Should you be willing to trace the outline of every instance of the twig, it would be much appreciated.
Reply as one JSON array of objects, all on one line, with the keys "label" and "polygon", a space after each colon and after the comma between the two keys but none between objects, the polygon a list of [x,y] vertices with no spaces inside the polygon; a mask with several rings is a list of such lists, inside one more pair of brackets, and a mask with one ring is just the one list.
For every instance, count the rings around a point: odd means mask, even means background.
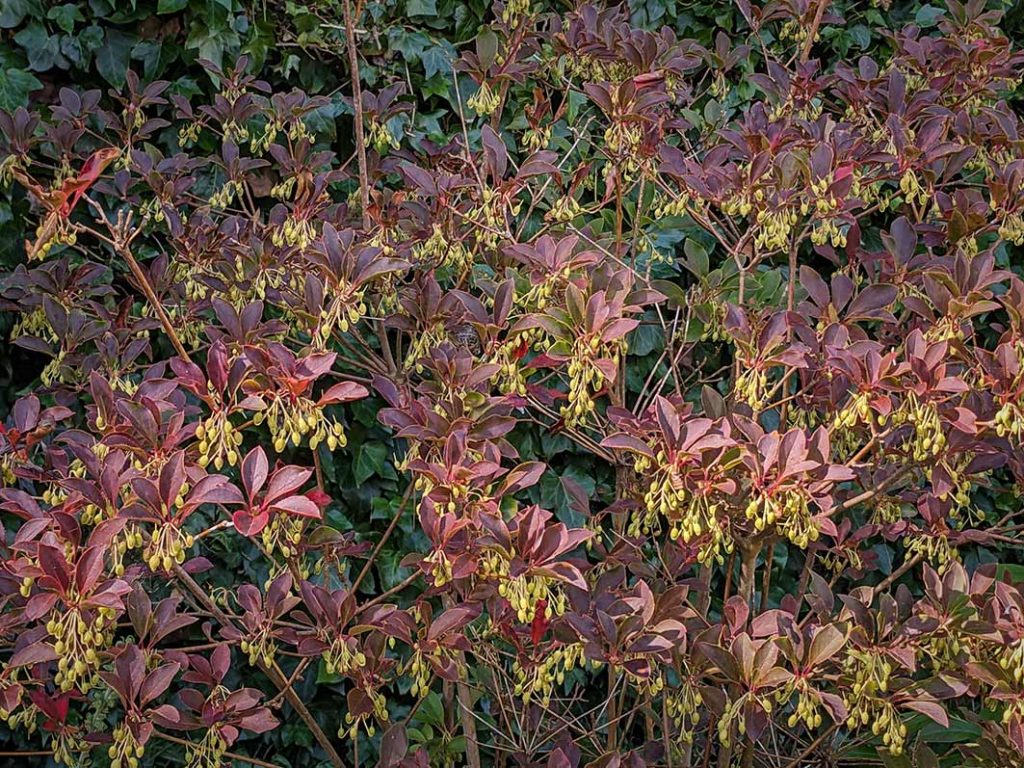
[{"label": "twig", "polygon": [[414,485],[410,483],[401,501],[399,508],[388,527],[385,531],[376,545],[369,558],[354,581],[350,592],[354,595],[365,578],[384,545],[394,530],[404,513],[408,502],[411,497]]},{"label": "twig", "polygon": [[872,599],[880,593],[886,589],[904,574],[922,561],[923,555],[918,553],[906,561],[881,582],[872,589]]},{"label": "twig", "polygon": [[[127,231],[131,218],[131,213],[123,220],[119,215],[117,225],[112,225],[102,208],[97,202],[86,196],[86,200],[97,212],[101,220],[113,236],[111,241],[116,251],[128,264],[169,339],[180,357],[188,363],[192,361],[179,338],[171,321],[144,271],[131,252],[130,244],[134,236],[128,237]],[[141,227],[136,232],[141,232]]]},{"label": "twig", "polygon": [[[472,708],[472,696],[463,674],[468,678],[468,666],[463,652],[460,650],[455,653],[455,660],[459,673],[459,678],[456,683],[456,688],[462,726],[466,744],[466,750],[465,755],[469,768],[481,768],[479,745]],[[450,608],[454,605],[450,595],[445,595],[443,601],[446,608]]]},{"label": "twig", "polygon": [[828,0],[819,0],[815,16],[811,26],[800,57],[800,63],[805,63],[808,61],[812,47],[819,30],[825,10],[828,4]]},{"label": "twig", "polygon": [[364,229],[368,229],[370,225],[369,210],[369,185],[363,121],[363,110],[361,98],[361,87],[354,21],[350,4],[350,0],[344,0],[343,5],[346,39],[351,76],[353,105],[355,114],[354,121],[355,140],[358,163],[362,212],[362,225]]},{"label": "twig", "polygon": [[814,752],[838,727],[838,723],[833,723],[830,727],[816,738],[805,750],[786,766],[786,768],[799,768],[803,760]]},{"label": "twig", "polygon": [[[236,761],[255,766],[258,768],[280,768],[280,766],[241,754],[228,751],[221,754],[224,759]],[[154,730],[152,735],[164,741],[182,746],[194,746],[192,742]]]}]

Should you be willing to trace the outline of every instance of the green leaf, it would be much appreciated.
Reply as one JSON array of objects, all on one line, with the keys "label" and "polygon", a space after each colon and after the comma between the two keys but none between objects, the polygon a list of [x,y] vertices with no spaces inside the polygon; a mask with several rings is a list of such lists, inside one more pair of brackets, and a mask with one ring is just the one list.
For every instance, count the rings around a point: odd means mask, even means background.
[{"label": "green leaf", "polygon": [[871,37],[870,31],[864,24],[858,24],[851,27],[848,32],[851,39],[859,48],[866,49],[870,45]]},{"label": "green leaf", "polygon": [[417,715],[416,721],[432,725],[443,725],[444,721],[444,711],[440,697],[436,692],[431,691],[423,700]]},{"label": "green leaf", "polygon": [[481,30],[476,40],[476,51],[483,69],[488,69],[493,65],[497,57],[498,41],[497,35],[489,27]]},{"label": "green leaf", "polygon": [[16,34],[14,39],[24,50],[29,64],[29,68],[38,72],[44,72],[57,67],[67,67],[69,61],[60,53],[60,43],[58,35],[50,35],[42,24],[34,22]]},{"label": "green leaf", "polygon": [[140,61],[143,65],[143,74],[146,80],[156,77],[160,70],[160,63],[163,46],[159,40],[151,41],[143,40],[134,46],[131,57],[136,61]]},{"label": "green leaf", "polygon": [[407,0],[406,7],[406,11],[409,16],[437,16],[437,9],[436,0]]},{"label": "green leaf", "polygon": [[628,337],[630,355],[644,356],[662,348],[663,330],[659,325],[651,324],[645,324],[637,327]]},{"label": "green leaf", "polygon": [[104,45],[96,51],[96,67],[102,77],[115,88],[120,88],[124,86],[132,50],[138,39],[135,35],[130,34],[111,29],[107,29],[105,37]]},{"label": "green leaf", "polygon": [[157,13],[174,13],[183,10],[188,4],[188,0],[159,0],[157,9]]},{"label": "green leaf", "polygon": [[560,520],[568,525],[582,526],[585,522],[580,514],[571,508],[571,499],[563,483],[563,478],[569,478],[579,484],[588,497],[593,497],[596,490],[596,481],[589,472],[570,466],[560,476],[552,471],[547,471],[542,478],[540,485],[543,506],[553,511]]},{"label": "green leaf", "polygon": [[41,82],[32,74],[23,70],[11,68],[4,71],[3,75],[0,79],[0,109],[12,111],[20,107],[27,106],[30,92],[43,87]]},{"label": "green leaf", "polygon": [[37,17],[41,15],[42,4],[37,0],[0,0],[0,28],[9,29],[19,26],[27,16]]},{"label": "green leaf", "polygon": [[68,3],[53,7],[47,14],[47,18],[52,19],[64,32],[71,33],[73,30],[76,22],[84,21],[85,19],[80,10],[76,5]]},{"label": "green leaf", "polygon": [[75,66],[85,70],[90,64],[94,51],[101,47],[103,43],[103,29],[96,25],[91,25],[73,36],[65,36],[61,41],[61,51],[71,62]]},{"label": "green leaf", "polygon": [[935,26],[944,15],[946,10],[929,5],[925,5],[918,10],[915,16],[915,22],[922,27],[928,27]]},{"label": "green leaf", "polygon": [[431,46],[423,50],[420,59],[423,65],[425,77],[429,80],[437,74],[444,74],[446,83],[451,72],[455,53],[450,43],[446,41],[441,44]]},{"label": "green leaf", "polygon": [[682,262],[685,267],[698,278],[704,278],[710,273],[710,259],[706,248],[697,239],[689,238],[684,242],[684,252],[686,257]]},{"label": "green leaf", "polygon": [[387,457],[387,446],[379,442],[364,442],[356,449],[353,470],[354,478],[357,484],[361,484],[373,476],[379,474],[383,471]]}]

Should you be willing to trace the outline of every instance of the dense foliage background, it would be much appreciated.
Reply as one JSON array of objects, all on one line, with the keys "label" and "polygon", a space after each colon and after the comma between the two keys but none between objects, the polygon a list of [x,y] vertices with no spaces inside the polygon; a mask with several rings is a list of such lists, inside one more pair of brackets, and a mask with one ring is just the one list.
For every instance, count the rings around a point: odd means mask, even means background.
[{"label": "dense foliage background", "polygon": [[0,0],[0,174],[1,504],[6,541],[0,579],[0,706],[8,764],[139,765],[330,765],[1017,765],[1024,757],[1024,577],[1018,537],[1023,458],[1024,142],[1019,135],[1024,7],[1006,2],[642,2],[604,6],[551,2],[158,0],[153,2]]}]

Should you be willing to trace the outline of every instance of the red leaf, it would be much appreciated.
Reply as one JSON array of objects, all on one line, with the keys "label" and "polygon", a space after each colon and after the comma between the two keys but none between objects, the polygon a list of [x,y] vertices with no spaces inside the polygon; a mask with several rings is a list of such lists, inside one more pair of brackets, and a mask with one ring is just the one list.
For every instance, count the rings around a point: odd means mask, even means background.
[{"label": "red leaf", "polygon": [[259,533],[265,528],[269,521],[269,512],[262,510],[255,516],[251,515],[249,509],[244,509],[235,511],[232,516],[232,522],[236,530],[243,535],[248,536],[253,536]]},{"label": "red leaf", "polygon": [[272,510],[300,516],[318,519],[321,517],[320,509],[314,501],[304,495],[296,495],[281,500],[271,505]]}]

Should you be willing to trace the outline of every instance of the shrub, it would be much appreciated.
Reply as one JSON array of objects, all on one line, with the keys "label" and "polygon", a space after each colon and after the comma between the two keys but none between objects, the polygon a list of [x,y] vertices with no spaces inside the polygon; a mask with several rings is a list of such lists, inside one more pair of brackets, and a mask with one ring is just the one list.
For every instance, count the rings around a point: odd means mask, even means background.
[{"label": "shrub", "polygon": [[[188,765],[551,765],[810,765],[836,757],[899,766],[1013,766],[1024,756],[1024,578],[1016,553],[1024,428],[1024,298],[1019,247],[1024,243],[1024,146],[1012,101],[1024,63],[981,2],[954,3],[891,36],[892,56],[822,64],[812,55],[818,34],[843,22],[824,2],[738,3],[750,38],[734,45],[721,33],[708,44],[637,26],[622,9],[582,6],[561,16],[509,0],[456,60],[450,140],[437,142],[408,128],[420,99],[403,82],[351,83],[355,154],[339,159],[318,132],[330,119],[330,98],[269,86],[242,57],[228,68],[204,60],[217,92],[209,99],[129,72],[116,92],[62,88],[46,109],[3,113],[2,179],[28,198],[37,227],[0,293],[15,318],[12,340],[40,365],[0,432],[4,526],[0,611],[6,650],[0,673],[0,713],[18,745],[42,744],[58,763],[133,768],[182,751]],[[360,70],[355,37],[364,8],[340,4],[349,70]]]}]

